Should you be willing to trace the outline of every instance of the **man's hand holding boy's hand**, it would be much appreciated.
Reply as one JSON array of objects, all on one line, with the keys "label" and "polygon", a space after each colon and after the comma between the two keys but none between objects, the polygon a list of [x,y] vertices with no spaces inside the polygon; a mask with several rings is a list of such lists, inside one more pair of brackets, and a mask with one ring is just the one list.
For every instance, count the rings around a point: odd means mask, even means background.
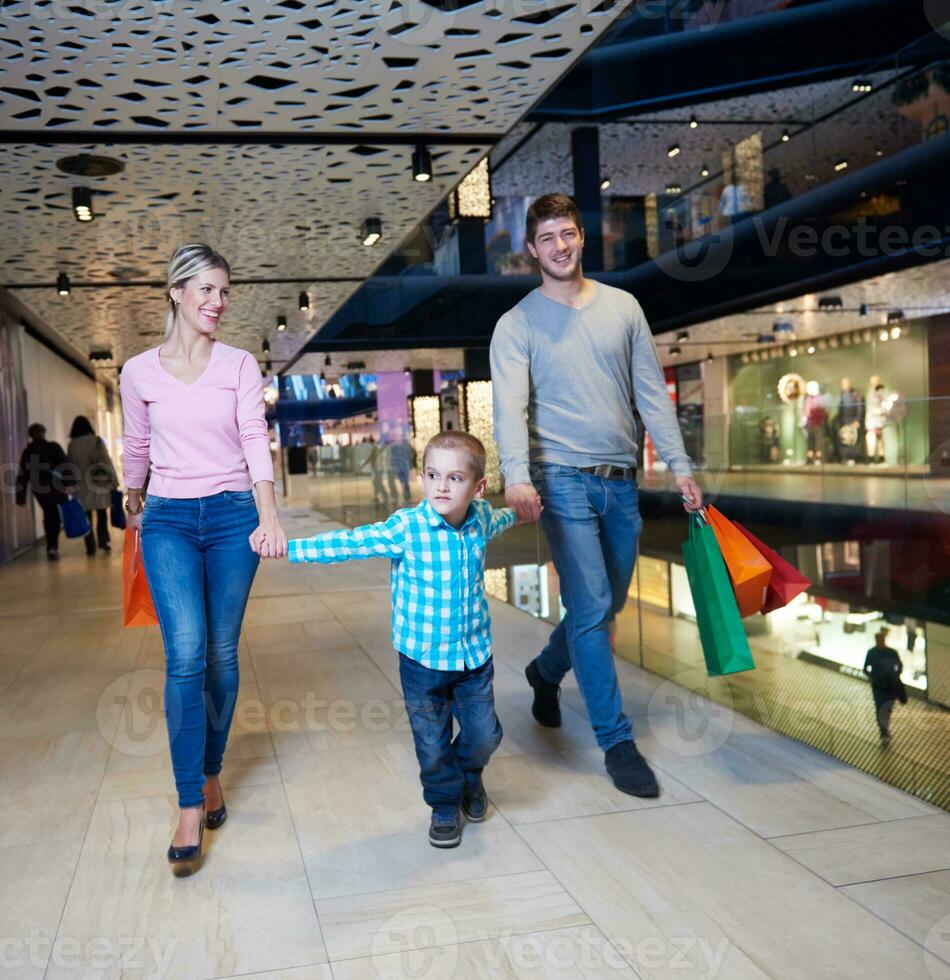
[{"label": "man's hand holding boy's hand", "polygon": [[538,520],[543,509],[539,495],[533,486],[528,483],[512,484],[506,488],[505,495],[506,504],[516,511],[518,518],[518,523],[531,523]]}]

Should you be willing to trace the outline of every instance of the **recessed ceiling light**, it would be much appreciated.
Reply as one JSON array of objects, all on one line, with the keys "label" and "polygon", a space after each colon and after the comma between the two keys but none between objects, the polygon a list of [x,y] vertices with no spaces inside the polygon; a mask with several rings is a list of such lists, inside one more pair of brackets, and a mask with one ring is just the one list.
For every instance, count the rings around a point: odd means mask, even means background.
[{"label": "recessed ceiling light", "polygon": [[681,152],[679,144],[673,144],[668,148],[667,152],[668,158],[673,158],[677,156]]},{"label": "recessed ceiling light", "polygon": [[611,185],[610,179],[605,177],[600,183],[600,187],[601,191],[606,191]]}]

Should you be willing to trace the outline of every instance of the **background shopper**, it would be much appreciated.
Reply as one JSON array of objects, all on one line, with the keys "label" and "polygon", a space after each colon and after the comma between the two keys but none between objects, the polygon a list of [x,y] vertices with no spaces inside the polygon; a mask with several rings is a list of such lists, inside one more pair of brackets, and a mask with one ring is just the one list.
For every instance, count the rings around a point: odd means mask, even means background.
[{"label": "background shopper", "polygon": [[[105,443],[95,432],[91,423],[87,417],[81,415],[76,417],[72,425],[67,451],[68,458],[76,466],[77,486],[77,497],[86,514],[90,524],[90,531],[85,540],[87,555],[95,555],[97,544],[105,552],[111,551],[109,528],[109,511],[111,504],[111,490],[118,488],[118,479]],[[93,511],[96,516],[96,527],[93,533]]]},{"label": "background shopper", "polygon": [[638,796],[658,795],[656,778],[634,744],[631,724],[625,716],[610,644],[610,624],[624,605],[636,558],[641,522],[636,481],[637,433],[633,412],[634,403],[691,511],[702,507],[702,492],[694,480],[650,331],[641,308],[630,293],[584,278],[581,264],[584,240],[580,213],[569,197],[552,193],[533,202],[526,216],[526,245],[541,268],[542,284],[499,320],[491,344],[495,429],[506,485],[506,500],[525,522],[540,519],[559,577],[567,614],[525,673],[535,693],[533,715],[542,725],[560,726],[559,684],[573,667],[609,774],[619,790]]},{"label": "background shopper", "polygon": [[[286,556],[287,540],[278,520],[260,370],[253,355],[214,339],[229,304],[230,266],[207,245],[194,244],[177,248],[169,263],[167,277],[169,304],[165,343],[130,359],[123,368],[121,385],[125,423],[125,471],[131,527],[141,527],[143,560],[165,643],[166,665],[165,708],[180,810],[179,823],[167,856],[172,863],[190,863],[200,857],[203,828],[216,828],[227,818],[219,777],[238,690],[238,641],[245,608],[260,557]],[[150,484],[143,515],[142,487],[150,467]],[[260,518],[251,488],[252,482],[258,492]]]},{"label": "background shopper", "polygon": [[875,716],[882,742],[886,745],[890,743],[890,720],[895,701],[907,702],[906,690],[901,679],[903,666],[897,651],[886,645],[887,632],[881,629],[875,636],[875,646],[868,650],[863,670],[870,680],[875,709]]},{"label": "background shopper", "polygon": [[42,424],[34,423],[27,429],[30,439],[21,456],[16,479],[16,504],[26,506],[28,487],[42,511],[48,561],[59,561],[58,544],[62,523],[59,505],[68,499],[66,488],[72,484],[68,482],[66,471],[67,455],[58,443],[46,440],[46,429]]}]

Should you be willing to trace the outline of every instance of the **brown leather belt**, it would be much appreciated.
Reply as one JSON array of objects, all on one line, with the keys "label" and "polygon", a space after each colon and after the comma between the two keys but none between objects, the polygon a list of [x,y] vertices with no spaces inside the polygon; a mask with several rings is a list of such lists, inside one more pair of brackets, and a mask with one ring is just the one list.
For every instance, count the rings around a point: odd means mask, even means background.
[{"label": "brown leather belt", "polygon": [[621,480],[635,480],[637,471],[635,467],[623,466],[617,466],[610,464],[601,464],[596,466],[579,468],[580,472],[589,473],[604,479]]}]

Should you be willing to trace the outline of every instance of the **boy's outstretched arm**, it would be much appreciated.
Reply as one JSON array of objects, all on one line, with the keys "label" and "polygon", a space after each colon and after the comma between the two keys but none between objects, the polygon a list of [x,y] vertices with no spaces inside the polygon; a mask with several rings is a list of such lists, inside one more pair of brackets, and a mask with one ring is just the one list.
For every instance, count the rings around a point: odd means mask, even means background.
[{"label": "boy's outstretched arm", "polygon": [[337,563],[352,559],[381,558],[397,559],[403,557],[405,541],[405,530],[401,516],[397,513],[385,521],[348,530],[330,531],[307,538],[290,540],[288,550],[288,559],[293,562]]},{"label": "boy's outstretched arm", "polygon": [[488,541],[504,533],[517,523],[517,514],[513,508],[506,507],[498,509],[492,507],[488,527]]}]

